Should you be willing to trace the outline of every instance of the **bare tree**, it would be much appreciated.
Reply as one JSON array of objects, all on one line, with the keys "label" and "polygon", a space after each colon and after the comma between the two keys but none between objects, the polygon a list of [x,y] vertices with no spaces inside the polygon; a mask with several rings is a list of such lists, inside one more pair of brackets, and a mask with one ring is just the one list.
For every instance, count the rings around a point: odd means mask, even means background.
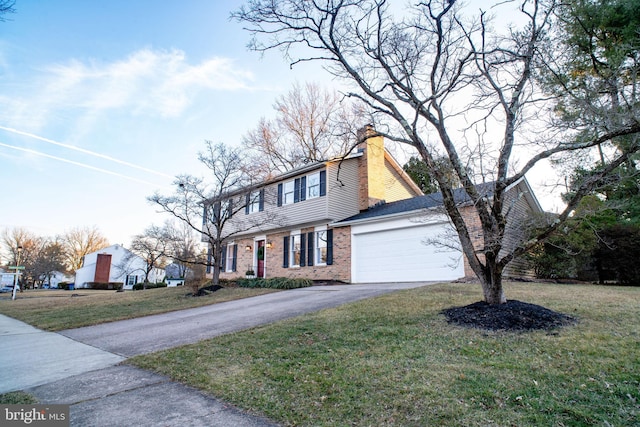
[{"label": "bare tree", "polygon": [[32,283],[38,275],[36,269],[38,258],[46,246],[47,240],[23,228],[13,228],[11,229],[5,229],[2,234],[2,245],[10,265],[24,267],[21,273],[22,277],[20,284],[21,291],[25,283]]},{"label": "bare tree", "polygon": [[164,268],[170,248],[169,241],[166,234],[166,230],[161,227],[151,225],[143,234],[134,236],[129,249],[130,252],[123,258],[124,265],[131,265],[132,258],[138,257],[144,260],[145,264],[143,271],[144,277],[143,289],[146,289],[146,283],[148,283],[150,274],[154,269],[160,268]]},{"label": "bare tree", "polygon": [[109,242],[101,233],[96,226],[91,227],[76,227],[64,233],[59,239],[65,254],[65,263],[68,270],[72,272],[77,270],[82,267],[83,259],[85,255],[99,250],[109,246]]},{"label": "bare tree", "polygon": [[[173,261],[178,277],[183,278],[188,278],[188,273],[193,271],[195,265],[206,260],[206,250],[204,250],[200,235],[184,223],[175,224],[175,221],[167,221],[163,227],[163,234],[167,240],[168,251],[167,255]],[[167,274],[169,273],[167,268]]]},{"label": "bare tree", "polygon": [[275,119],[269,120],[262,118],[256,128],[248,132],[243,139],[243,145],[252,153],[251,158],[252,167],[256,170],[260,170],[267,179],[275,174],[282,173],[312,162],[322,161],[348,153],[354,145],[355,135],[352,130],[361,127],[356,121],[362,122],[362,114],[354,103],[334,91],[325,90],[315,83],[307,83],[303,86],[296,84],[287,94],[277,99],[273,107],[276,113]]},{"label": "bare tree", "polygon": [[165,196],[155,193],[149,200],[193,230],[199,232],[211,251],[211,255],[206,262],[207,267],[212,268],[214,285],[219,283],[223,247],[225,243],[235,235],[251,230],[258,230],[262,226],[274,221],[274,216],[269,217],[249,215],[235,215],[250,207],[263,208],[265,197],[274,197],[258,187],[264,182],[246,163],[246,159],[240,149],[228,147],[222,143],[215,144],[206,140],[206,151],[199,153],[199,160],[208,168],[210,175],[207,180],[189,175],[178,176],[175,182],[176,189],[173,195]]},{"label": "bare tree", "polygon": [[0,22],[3,22],[7,20],[4,15],[11,13],[15,13],[15,0],[0,0]]},{"label": "bare tree", "polygon": [[49,282],[56,272],[65,272],[66,268],[64,263],[65,259],[64,251],[62,245],[57,241],[46,239],[41,250],[38,253],[33,263],[34,282],[39,285],[46,282]]},{"label": "bare tree", "polygon": [[[637,111],[638,105],[637,68],[617,88],[625,102],[612,109],[609,95],[603,96],[595,90],[579,97],[571,87],[556,85],[548,91],[547,79],[563,75],[555,70],[570,68],[570,59],[555,53],[552,37],[563,31],[554,14],[558,5],[555,0],[527,0],[499,2],[491,8],[494,14],[506,9],[524,23],[501,31],[491,26],[488,15],[482,12],[475,18],[463,16],[456,0],[435,0],[414,3],[399,16],[394,16],[386,0],[323,0],[311,2],[303,0],[251,0],[232,16],[246,24],[253,36],[250,48],[262,52],[279,48],[292,65],[305,61],[322,61],[328,71],[352,84],[353,90],[346,95],[366,103],[374,113],[378,133],[414,148],[427,165],[439,185],[446,211],[456,231],[466,258],[481,283],[485,301],[491,304],[506,303],[501,276],[508,263],[550,235],[573,211],[582,197],[605,176],[639,150],[637,139],[623,147],[610,146],[611,160],[583,181],[554,221],[538,230],[536,235],[512,247],[505,246],[505,233],[511,205],[506,190],[540,162],[567,152],[591,152],[599,145],[625,135],[637,135],[640,130]],[[482,228],[482,245],[475,245],[463,212],[456,203],[451,182],[438,166],[437,160],[442,155],[446,156],[471,202]],[[558,121],[554,108],[569,99],[583,103],[571,128]],[[477,184],[493,180],[492,192],[479,191]]]}]

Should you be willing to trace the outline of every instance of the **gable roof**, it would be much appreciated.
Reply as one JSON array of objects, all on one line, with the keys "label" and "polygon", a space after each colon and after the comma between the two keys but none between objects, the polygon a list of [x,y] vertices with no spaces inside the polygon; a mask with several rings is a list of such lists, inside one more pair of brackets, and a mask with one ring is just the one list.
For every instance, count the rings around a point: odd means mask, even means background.
[{"label": "gable roof", "polygon": [[[431,209],[444,206],[442,192],[438,192],[389,203],[382,202],[368,209],[348,218],[339,221],[333,224],[335,226],[344,226],[352,223],[357,222],[390,216],[400,215],[416,211],[427,209]],[[522,178],[508,188],[514,187],[522,183],[526,188],[525,194],[532,204],[535,209],[542,210],[529,185],[526,179]],[[456,204],[460,205],[470,203],[471,199],[464,188],[458,188],[453,190],[454,200]],[[486,197],[492,197],[495,186],[495,182],[476,184],[477,191]]]}]

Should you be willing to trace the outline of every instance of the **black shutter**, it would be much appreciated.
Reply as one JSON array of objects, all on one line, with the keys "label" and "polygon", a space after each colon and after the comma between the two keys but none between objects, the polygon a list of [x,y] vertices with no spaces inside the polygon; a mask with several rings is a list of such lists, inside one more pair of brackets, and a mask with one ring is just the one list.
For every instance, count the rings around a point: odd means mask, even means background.
[{"label": "black shutter", "polygon": [[327,233],[327,265],[332,265],[333,263],[333,230],[328,228]]},{"label": "black shutter", "polygon": [[325,196],[326,194],[326,170],[322,170],[324,171],[320,171],[320,196]]},{"label": "black shutter", "polygon": [[296,203],[300,201],[300,179],[298,178],[294,180],[294,203]]},{"label": "black shutter", "polygon": [[260,212],[264,211],[264,194],[265,190],[263,189],[261,189],[259,193],[259,210]]},{"label": "black shutter", "polygon": [[207,258],[206,273],[211,273],[212,259],[212,248],[210,245],[207,252]]},{"label": "black shutter", "polygon": [[288,268],[289,266],[289,236],[285,236],[283,240],[283,268]]},{"label": "black shutter", "polygon": [[281,183],[279,184],[278,185],[277,204],[277,206],[282,206],[283,198],[283,184]]},{"label": "black shutter", "polygon": [[236,272],[237,266],[237,258],[238,246],[237,244],[233,246],[233,254],[232,271],[235,272]]},{"label": "black shutter", "polygon": [[227,219],[231,218],[233,214],[233,199],[229,199],[228,201],[227,210]]},{"label": "black shutter", "polygon": [[302,201],[306,200],[306,177],[302,177],[301,179],[300,177],[300,198],[299,196],[300,201]]},{"label": "black shutter", "polygon": [[246,195],[245,200],[245,214],[249,214],[251,212],[249,212],[251,200],[250,193]]},{"label": "black shutter", "polygon": [[300,241],[300,266],[302,267],[306,266],[306,238],[305,240],[306,235],[303,233],[299,235]]},{"label": "black shutter", "polygon": [[314,232],[309,232],[307,236],[307,265],[309,266],[313,266],[314,264]]},{"label": "black shutter", "polygon": [[226,270],[226,257],[227,247],[228,246],[224,245],[222,247],[222,252],[220,262],[220,270],[221,272],[225,272]]}]

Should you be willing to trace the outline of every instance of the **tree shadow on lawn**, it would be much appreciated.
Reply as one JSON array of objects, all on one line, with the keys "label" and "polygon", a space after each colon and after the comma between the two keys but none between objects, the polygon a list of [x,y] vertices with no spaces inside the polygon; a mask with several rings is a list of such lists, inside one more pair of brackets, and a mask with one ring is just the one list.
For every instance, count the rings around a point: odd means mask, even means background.
[{"label": "tree shadow on lawn", "polygon": [[465,306],[448,308],[440,312],[445,315],[448,323],[461,326],[496,331],[500,330],[507,331],[522,332],[536,330],[544,330],[551,331],[555,329],[577,323],[576,318],[554,311],[538,305],[526,303],[515,300],[509,300],[503,304],[492,305],[482,301]]}]

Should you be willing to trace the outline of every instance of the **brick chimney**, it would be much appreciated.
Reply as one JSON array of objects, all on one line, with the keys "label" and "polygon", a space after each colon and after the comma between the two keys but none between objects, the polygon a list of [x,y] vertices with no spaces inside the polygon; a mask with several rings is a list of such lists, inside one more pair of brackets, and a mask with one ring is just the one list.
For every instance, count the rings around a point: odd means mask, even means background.
[{"label": "brick chimney", "polygon": [[361,211],[365,210],[379,202],[385,200],[385,188],[384,181],[385,161],[384,138],[377,134],[373,125],[368,125],[358,131],[358,151],[363,153],[359,163],[359,208]]}]

